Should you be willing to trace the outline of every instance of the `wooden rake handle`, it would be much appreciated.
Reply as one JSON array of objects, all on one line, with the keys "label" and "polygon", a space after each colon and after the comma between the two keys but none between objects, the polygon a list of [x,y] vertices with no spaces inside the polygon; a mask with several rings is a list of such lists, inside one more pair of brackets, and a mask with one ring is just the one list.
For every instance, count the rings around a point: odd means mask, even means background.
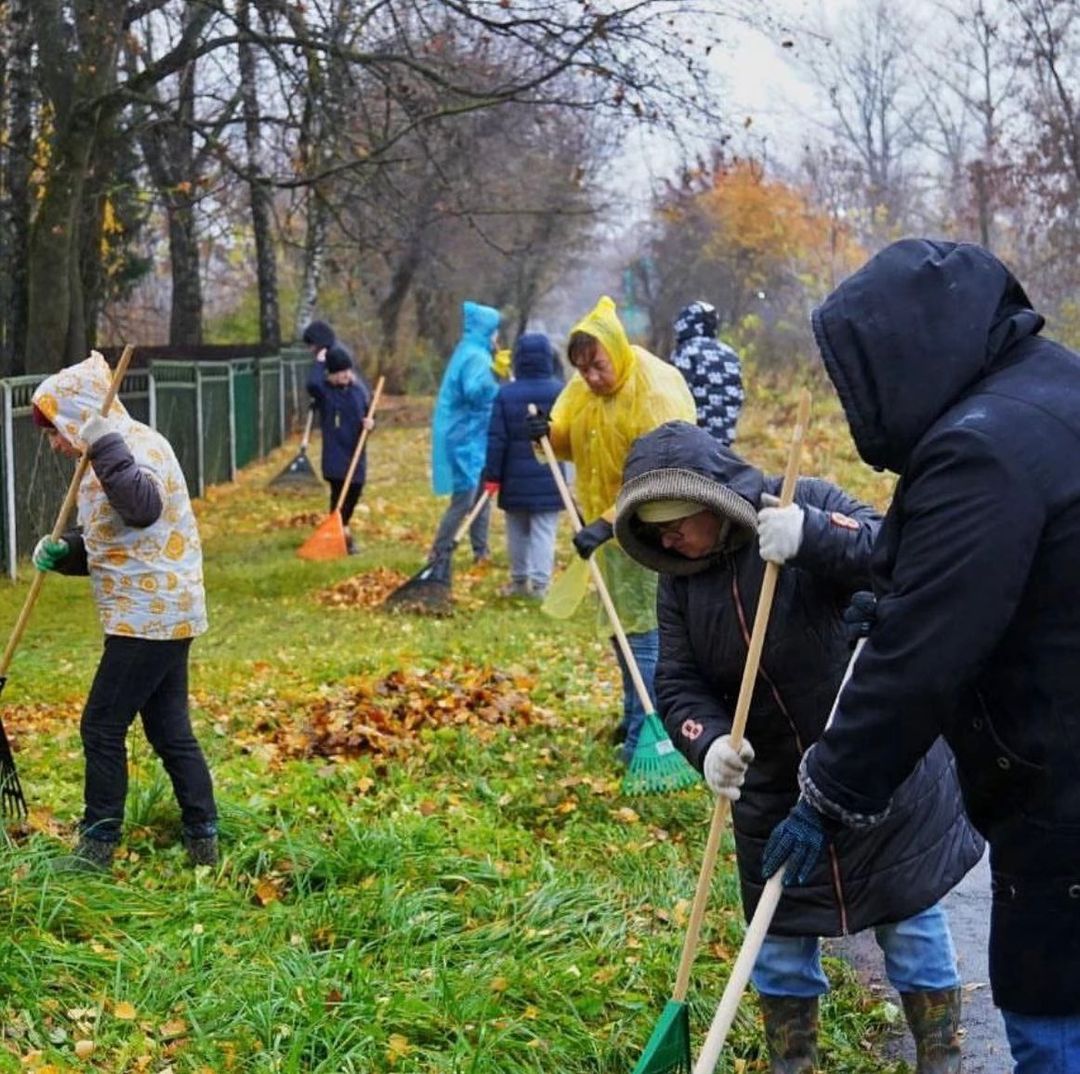
[{"label": "wooden rake handle", "polygon": [[315,406],[313,404],[309,406],[300,448],[305,453],[309,446],[311,430],[312,430],[315,411]]},{"label": "wooden rake handle", "polygon": [[[692,1074],[712,1074],[735,1017],[740,1001],[782,895],[784,868],[782,867],[767,881],[744,939],[696,1065]],[[830,725],[836,713],[842,692],[852,674],[859,655],[867,640],[862,637],[855,646],[836,694],[826,726]]]},{"label": "wooden rake handle", "polygon": [[[16,649],[24,632],[41,589],[46,572],[35,570],[30,587],[6,647],[0,659],[0,681],[6,676]],[[89,465],[89,450],[84,450],[76,466],[75,471],[50,535],[50,540],[57,541],[62,537],[77,499],[78,491]],[[124,347],[100,411],[102,417],[106,417],[113,404],[134,352],[134,346],[129,344]]]},{"label": "wooden rake handle", "polygon": [[[654,712],[654,707],[617,613],[597,563],[591,555],[587,560],[593,581],[609,619],[618,644],[645,713]],[[541,438],[540,443],[568,514],[575,533],[579,532],[583,527],[564,477],[547,436]],[[529,414],[534,415],[539,412],[535,404],[529,404]]]},{"label": "wooden rake handle", "polygon": [[[722,835],[730,807],[729,799],[718,796],[715,802],[672,997],[679,1002],[684,1001],[688,991],[690,974],[700,939],[700,934]],[[767,562],[765,568],[747,655],[733,719],[731,735],[733,746],[737,749],[742,742],[775,592],[779,569],[778,564]],[[804,390],[800,398],[780,495],[781,507],[790,504],[793,499],[811,403],[810,392]]]},{"label": "wooden rake handle", "polygon": [[[349,489],[351,480],[358,464],[366,443],[370,429],[365,426],[362,431],[355,448],[334,510],[341,514],[344,502]],[[373,418],[381,398],[385,377],[379,376],[370,404],[364,418]],[[308,428],[310,431],[310,418]]]},{"label": "wooden rake handle", "polygon": [[490,494],[485,488],[468,513],[462,521],[455,532],[453,538],[453,544],[455,548],[458,545],[465,535],[473,523],[480,514],[490,497]]}]

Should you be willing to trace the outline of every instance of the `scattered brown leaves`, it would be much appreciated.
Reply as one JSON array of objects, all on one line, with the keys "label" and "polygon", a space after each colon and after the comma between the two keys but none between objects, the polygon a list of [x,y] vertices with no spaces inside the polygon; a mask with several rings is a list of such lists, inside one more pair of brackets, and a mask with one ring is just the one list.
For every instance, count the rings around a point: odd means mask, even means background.
[{"label": "scattered brown leaves", "polygon": [[327,512],[311,511],[306,511],[287,516],[268,519],[261,528],[267,531],[274,531],[284,529],[313,529],[323,522],[327,516]]},{"label": "scattered brown leaves", "polygon": [[381,605],[388,595],[406,581],[406,576],[400,572],[383,567],[379,567],[374,570],[345,579],[329,588],[321,591],[316,596],[318,602],[330,607],[375,607]]}]

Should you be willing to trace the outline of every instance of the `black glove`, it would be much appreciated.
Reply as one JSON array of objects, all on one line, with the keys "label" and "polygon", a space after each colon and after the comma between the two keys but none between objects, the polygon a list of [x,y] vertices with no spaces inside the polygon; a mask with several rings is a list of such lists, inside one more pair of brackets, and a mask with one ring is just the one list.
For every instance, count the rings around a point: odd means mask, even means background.
[{"label": "black glove", "polygon": [[613,525],[601,516],[589,525],[584,527],[573,536],[573,544],[581,558],[588,559],[598,547],[614,537]]},{"label": "black glove", "polygon": [[872,592],[863,590],[853,594],[850,605],[845,610],[842,617],[844,634],[850,645],[854,646],[860,639],[868,637],[876,618],[876,598]]},{"label": "black glove", "polygon": [[549,436],[550,422],[547,416],[540,412],[534,414],[528,414],[525,418],[525,429],[530,440],[537,441]]}]

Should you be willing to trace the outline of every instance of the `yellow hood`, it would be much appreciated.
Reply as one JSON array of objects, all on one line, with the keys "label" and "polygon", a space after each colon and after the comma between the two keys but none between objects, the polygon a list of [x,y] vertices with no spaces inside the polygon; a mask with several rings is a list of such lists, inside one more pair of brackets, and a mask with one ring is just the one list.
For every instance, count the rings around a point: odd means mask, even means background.
[{"label": "yellow hood", "polygon": [[582,332],[595,338],[603,347],[611,359],[615,372],[615,392],[621,387],[632,372],[634,364],[633,351],[623,326],[617,315],[615,302],[607,295],[600,297],[594,309],[573,327],[572,332]]}]

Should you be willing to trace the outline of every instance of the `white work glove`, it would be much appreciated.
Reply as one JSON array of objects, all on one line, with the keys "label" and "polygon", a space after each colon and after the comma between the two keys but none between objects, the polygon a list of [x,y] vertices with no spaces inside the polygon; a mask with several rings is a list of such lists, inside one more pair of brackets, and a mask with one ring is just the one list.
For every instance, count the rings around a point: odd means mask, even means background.
[{"label": "white work glove", "polygon": [[741,790],[749,764],[754,759],[754,751],[748,740],[743,739],[737,752],[732,746],[730,734],[725,734],[711,743],[704,759],[703,772],[706,783],[715,794],[727,798],[733,802],[740,798]]},{"label": "white work glove", "polygon": [[110,418],[96,414],[89,417],[79,430],[79,436],[89,449],[99,440],[110,433],[118,431],[115,422]]},{"label": "white work glove", "polygon": [[793,503],[785,507],[779,507],[779,498],[764,492],[761,497],[762,508],[758,512],[758,532],[759,552],[762,559],[778,564],[782,564],[797,554],[802,541],[805,513],[801,507]]}]

